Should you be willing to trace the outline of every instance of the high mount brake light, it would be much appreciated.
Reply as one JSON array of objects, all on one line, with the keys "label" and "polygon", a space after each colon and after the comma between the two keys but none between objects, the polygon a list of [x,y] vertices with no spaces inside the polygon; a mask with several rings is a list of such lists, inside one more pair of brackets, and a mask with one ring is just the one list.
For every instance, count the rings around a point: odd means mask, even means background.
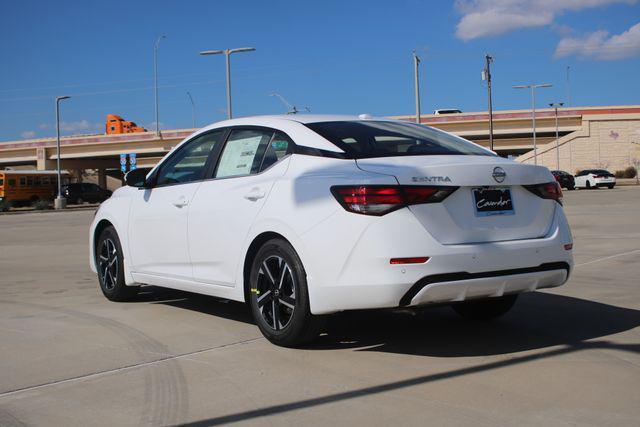
[{"label": "high mount brake light", "polygon": [[347,211],[359,214],[381,216],[410,205],[441,202],[459,187],[445,186],[405,186],[361,185],[359,186],[337,186],[331,187],[331,192],[338,201]]},{"label": "high mount brake light", "polygon": [[525,185],[524,187],[531,192],[544,199],[550,199],[555,201],[562,205],[562,200],[563,196],[561,188],[558,182],[551,182],[547,183],[532,185]]}]

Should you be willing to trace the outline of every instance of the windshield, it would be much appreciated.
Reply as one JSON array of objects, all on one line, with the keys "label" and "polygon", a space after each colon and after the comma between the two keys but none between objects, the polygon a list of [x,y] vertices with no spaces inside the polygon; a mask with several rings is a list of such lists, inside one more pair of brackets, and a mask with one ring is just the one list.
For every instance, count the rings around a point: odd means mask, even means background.
[{"label": "windshield", "polygon": [[334,122],[320,122],[307,124],[308,127],[343,150],[348,157],[357,158],[430,155],[483,155],[490,156],[495,154],[469,141],[426,126],[408,123],[381,121],[336,121]]}]

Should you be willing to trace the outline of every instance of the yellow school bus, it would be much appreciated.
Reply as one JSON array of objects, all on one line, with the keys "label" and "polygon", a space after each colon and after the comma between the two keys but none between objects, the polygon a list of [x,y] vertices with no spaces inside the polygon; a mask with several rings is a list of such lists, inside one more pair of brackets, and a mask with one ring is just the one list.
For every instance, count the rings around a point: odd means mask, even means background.
[{"label": "yellow school bus", "polygon": [[[0,210],[6,210],[11,206],[15,206],[35,203],[40,200],[52,200],[55,196],[57,188],[57,171],[9,170],[0,170]],[[69,173],[65,171],[62,174],[63,185],[68,179]]]}]

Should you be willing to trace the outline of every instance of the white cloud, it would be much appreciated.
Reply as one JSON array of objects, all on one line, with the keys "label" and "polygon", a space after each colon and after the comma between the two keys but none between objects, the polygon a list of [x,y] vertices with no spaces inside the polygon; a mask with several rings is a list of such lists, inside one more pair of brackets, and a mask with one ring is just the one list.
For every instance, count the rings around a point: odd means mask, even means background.
[{"label": "white cloud", "polygon": [[456,37],[466,41],[478,38],[500,35],[517,29],[544,26],[553,24],[556,16],[566,11],[574,11],[617,3],[634,3],[638,0],[456,0],[455,7],[462,15],[456,29]]},{"label": "white cloud", "polygon": [[23,139],[32,139],[36,136],[36,132],[31,130],[27,131],[25,131],[20,134]]},{"label": "white cloud", "polygon": [[101,130],[105,125],[101,123],[92,123],[87,120],[80,120],[82,121],[70,122],[60,122],[60,130],[67,132],[85,132]]},{"label": "white cloud", "polygon": [[626,31],[618,35],[611,35],[606,31],[602,30],[591,33],[581,37],[566,37],[561,40],[558,45],[555,52],[555,57],[558,58],[575,55],[585,58],[589,58],[601,60],[616,60],[640,56],[640,23],[637,23]]}]

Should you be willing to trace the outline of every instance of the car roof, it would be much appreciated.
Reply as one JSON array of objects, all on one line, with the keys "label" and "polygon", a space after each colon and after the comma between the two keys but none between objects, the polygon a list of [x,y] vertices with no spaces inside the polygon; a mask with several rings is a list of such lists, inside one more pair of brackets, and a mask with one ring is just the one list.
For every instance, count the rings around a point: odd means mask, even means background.
[{"label": "car roof", "polygon": [[394,119],[375,117],[368,115],[340,115],[318,114],[284,114],[280,115],[265,115],[251,116],[233,119],[225,120],[211,124],[207,127],[212,126],[219,127],[224,126],[245,125],[249,122],[254,123],[263,123],[267,126],[267,123],[276,124],[285,121],[291,122],[291,121],[304,124],[320,122],[341,121],[362,121],[366,120],[385,121],[398,121]]},{"label": "car roof", "polygon": [[220,121],[209,125],[195,132],[187,137],[182,143],[201,133],[218,128],[233,126],[263,126],[279,130],[294,138],[298,137],[307,147],[342,153],[344,151],[304,125],[310,123],[338,121],[365,121],[369,120],[395,122],[399,122],[398,120],[385,118],[379,118],[366,115],[357,116],[353,115],[331,115],[309,114],[289,114],[287,115],[273,115],[251,116]]}]

